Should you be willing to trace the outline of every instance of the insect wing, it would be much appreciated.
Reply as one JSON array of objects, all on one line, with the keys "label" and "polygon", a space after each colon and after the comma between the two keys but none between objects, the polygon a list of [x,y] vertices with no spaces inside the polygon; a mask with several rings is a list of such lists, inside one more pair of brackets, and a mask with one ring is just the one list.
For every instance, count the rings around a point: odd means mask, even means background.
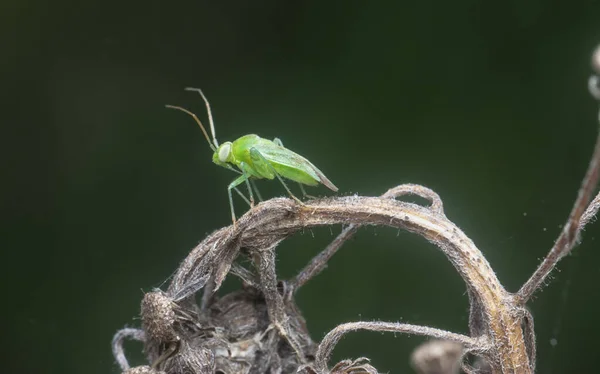
[{"label": "insect wing", "polygon": [[[263,156],[267,161],[271,163],[278,172],[288,179],[296,180],[298,178],[291,178],[286,171],[287,170],[294,173],[302,172],[306,174],[316,182],[320,182],[333,191],[337,191],[338,189],[318,168],[305,158],[286,148],[277,145],[267,140],[266,139],[255,147]],[[305,184],[312,185],[317,183],[308,183],[297,180],[298,181]]]}]

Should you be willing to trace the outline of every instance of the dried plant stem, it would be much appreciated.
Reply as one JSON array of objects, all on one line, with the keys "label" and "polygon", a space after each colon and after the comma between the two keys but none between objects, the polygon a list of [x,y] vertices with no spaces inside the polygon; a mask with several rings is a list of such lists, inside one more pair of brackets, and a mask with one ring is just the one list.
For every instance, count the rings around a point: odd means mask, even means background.
[{"label": "dried plant stem", "polygon": [[358,225],[349,225],[343,229],[341,233],[320,253],[315,257],[311,261],[305,268],[300,271],[296,277],[289,282],[289,285],[293,291],[289,296],[290,296],[301,287],[325,269],[330,258],[338,251],[340,247],[358,231],[359,227]]},{"label": "dried plant stem", "polygon": [[579,225],[579,230],[582,231],[589,222],[595,217],[598,212],[600,208],[600,192],[590,203],[588,207],[582,216]]},{"label": "dried plant stem", "polygon": [[253,260],[257,268],[261,286],[261,290],[265,298],[268,309],[269,316],[274,328],[276,328],[282,337],[285,338],[296,354],[301,361],[305,363],[305,358],[300,344],[292,333],[285,313],[285,309],[283,297],[277,290],[277,278],[275,272],[270,269],[275,269],[275,250],[270,248],[262,251],[258,251],[253,254]]},{"label": "dried plant stem", "polygon": [[320,372],[326,373],[329,369],[327,364],[335,346],[346,333],[361,330],[402,333],[416,335],[432,337],[460,343],[462,344],[466,352],[472,351],[483,352],[492,347],[486,338],[472,338],[467,336],[429,327],[402,323],[378,322],[379,321],[367,322],[362,321],[342,324],[330,331],[321,342],[315,358],[315,369]]},{"label": "dried plant stem", "polygon": [[521,288],[516,295],[516,301],[518,305],[524,305],[541,285],[559,261],[573,249],[578,242],[581,231],[585,226],[597,212],[600,205],[600,195],[596,196],[590,205],[590,201],[598,184],[600,173],[600,134],[599,132],[595,145],[594,151],[577,197],[570,214],[561,232],[554,245],[534,273]]},{"label": "dried plant stem", "polygon": [[[313,258],[309,264],[305,268],[301,270],[295,278],[289,282],[289,286],[296,291],[326,268],[329,260],[341,247],[349,239],[357,232],[360,226],[355,224],[346,227],[342,231],[323,251]],[[404,184],[389,190],[381,196],[384,198],[389,198],[393,199],[408,195],[413,195],[428,199],[431,203],[430,209],[443,215],[443,204],[439,196],[432,190],[423,186],[412,184]]]},{"label": "dried plant stem", "polygon": [[[339,224],[360,225],[381,225],[404,229],[422,236],[439,247],[446,255],[466,282],[474,300],[480,303],[480,311],[494,345],[489,358],[503,372],[529,373],[529,364],[524,342],[520,315],[514,312],[509,302],[511,298],[501,285],[486,259],[470,239],[455,225],[446,218],[437,199],[432,197],[432,206],[428,208],[383,197],[353,197],[317,200],[300,205],[289,199],[274,199],[261,203],[241,218],[236,225],[215,232],[199,245],[182,264],[173,279],[169,292],[175,295],[185,295],[181,290],[196,290],[204,286],[208,279],[214,279],[218,288],[241,247],[254,251],[271,250],[285,237],[303,228],[314,226]],[[396,192],[407,191],[404,185],[389,191],[390,196],[397,196]],[[216,267],[208,264],[219,264]]]},{"label": "dried plant stem", "polygon": [[125,339],[131,339],[139,341],[145,341],[145,334],[143,330],[132,328],[123,328],[116,333],[113,338],[112,343],[112,347],[113,355],[118,364],[122,371],[130,369],[130,366],[128,362],[124,352],[123,345]]}]

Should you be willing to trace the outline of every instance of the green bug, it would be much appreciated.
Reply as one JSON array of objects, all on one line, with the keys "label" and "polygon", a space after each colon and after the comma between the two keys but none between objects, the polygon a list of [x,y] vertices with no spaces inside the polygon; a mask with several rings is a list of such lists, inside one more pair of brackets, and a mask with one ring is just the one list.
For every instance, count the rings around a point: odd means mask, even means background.
[{"label": "green bug", "polygon": [[[234,224],[236,220],[232,195],[232,188],[252,207],[254,203],[253,186],[259,198],[261,197],[251,179],[271,179],[278,178],[290,196],[299,202],[285,183],[283,178],[298,182],[303,193],[307,197],[303,185],[315,186],[321,183],[333,191],[338,191],[337,187],[315,166],[305,158],[284,147],[281,141],[277,137],[272,141],[265,139],[253,134],[243,136],[232,142],[225,142],[219,146],[216,137],[210,104],[201,90],[194,88],[186,88],[186,90],[198,92],[203,99],[207,110],[212,138],[212,143],[206,130],[196,115],[185,108],[169,105],[167,107],[185,112],[192,117],[200,127],[210,147],[214,153],[212,158],[214,163],[231,170],[241,175],[228,185],[228,194],[232,218]],[[245,182],[249,192],[249,201],[236,187]]]}]

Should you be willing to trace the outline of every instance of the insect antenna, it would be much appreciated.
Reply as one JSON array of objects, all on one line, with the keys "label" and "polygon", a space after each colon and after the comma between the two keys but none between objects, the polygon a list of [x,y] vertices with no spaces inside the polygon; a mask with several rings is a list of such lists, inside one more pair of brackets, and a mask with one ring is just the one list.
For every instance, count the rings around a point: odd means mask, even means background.
[{"label": "insect antenna", "polygon": [[211,149],[216,152],[216,146],[212,144],[209,136],[206,130],[199,119],[195,114],[188,110],[184,108],[178,106],[168,105],[164,105],[168,108],[178,110],[188,114],[189,115],[194,119],[201,129]]},{"label": "insect antenna", "polygon": [[195,91],[199,93],[203,99],[205,103],[208,115],[210,128],[211,129],[211,133],[213,137],[213,140],[215,147],[219,147],[218,143],[216,139],[216,134],[212,115],[211,108],[209,102],[203,93],[201,89],[198,88],[188,87],[184,89],[187,91]]}]

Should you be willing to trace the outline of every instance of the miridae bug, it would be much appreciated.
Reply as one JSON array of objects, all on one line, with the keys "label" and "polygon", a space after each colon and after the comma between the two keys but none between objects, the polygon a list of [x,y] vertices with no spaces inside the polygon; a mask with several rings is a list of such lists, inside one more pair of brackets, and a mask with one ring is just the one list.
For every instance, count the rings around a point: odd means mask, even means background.
[{"label": "miridae bug", "polygon": [[[277,137],[272,141],[265,139],[253,134],[243,136],[232,142],[225,142],[219,146],[216,137],[210,104],[201,90],[194,88],[185,88],[189,91],[197,91],[203,99],[207,110],[212,138],[212,143],[206,130],[196,115],[190,111],[181,107],[169,105],[167,107],[185,112],[192,117],[200,127],[210,147],[214,153],[212,158],[214,163],[231,170],[241,175],[228,185],[228,194],[233,223],[236,221],[231,190],[234,189],[251,207],[255,204],[251,185],[252,179],[261,179],[265,178],[271,180],[277,177],[291,197],[297,201],[301,201],[294,196],[282,178],[298,182],[304,195],[306,194],[302,185],[316,186],[321,183],[333,191],[338,191],[337,187],[315,166],[305,158],[284,147],[281,141]],[[236,188],[242,183],[246,183],[249,193],[250,201]],[[257,193],[256,186],[252,183]],[[234,168],[235,165],[239,171]]]}]

